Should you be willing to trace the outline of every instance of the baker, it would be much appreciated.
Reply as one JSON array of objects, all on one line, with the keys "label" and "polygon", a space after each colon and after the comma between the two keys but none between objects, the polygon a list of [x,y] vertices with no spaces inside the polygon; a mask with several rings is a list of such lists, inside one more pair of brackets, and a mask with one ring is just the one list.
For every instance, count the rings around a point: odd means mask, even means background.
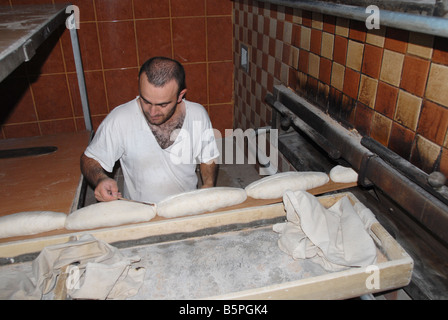
[{"label": "baker", "polygon": [[[95,188],[95,196],[98,201],[114,201],[123,193],[123,197],[138,201],[157,202],[169,196],[196,189],[198,184],[196,169],[198,163],[202,180],[202,188],[213,187],[216,180],[219,152],[213,133],[213,129],[207,112],[202,105],[186,100],[186,89],[184,68],[178,61],[163,57],[154,57],[144,63],[139,72],[139,96],[132,100],[113,109],[102,122],[92,140],[81,157],[81,170],[83,175]],[[108,175],[119,159],[124,178],[123,192],[118,189],[117,182]]]}]

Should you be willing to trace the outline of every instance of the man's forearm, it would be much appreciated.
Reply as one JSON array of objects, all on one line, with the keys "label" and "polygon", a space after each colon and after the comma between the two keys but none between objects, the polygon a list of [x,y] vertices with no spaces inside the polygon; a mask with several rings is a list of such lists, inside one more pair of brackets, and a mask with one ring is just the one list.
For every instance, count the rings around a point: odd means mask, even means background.
[{"label": "man's forearm", "polygon": [[81,171],[84,176],[93,186],[97,186],[100,181],[109,177],[99,163],[95,160],[88,157],[84,154],[82,154],[81,159]]},{"label": "man's forearm", "polygon": [[200,166],[200,170],[203,183],[202,188],[212,187],[215,186],[217,176],[218,168],[218,163],[217,165],[213,159],[212,161],[211,161],[207,163],[201,163]]}]

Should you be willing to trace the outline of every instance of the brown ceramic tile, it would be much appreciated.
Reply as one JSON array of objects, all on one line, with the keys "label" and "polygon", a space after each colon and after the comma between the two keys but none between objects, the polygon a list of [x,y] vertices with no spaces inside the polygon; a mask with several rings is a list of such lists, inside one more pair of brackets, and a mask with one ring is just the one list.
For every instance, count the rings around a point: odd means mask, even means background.
[{"label": "brown ceramic tile", "polygon": [[325,31],[329,33],[334,34],[335,30],[336,20],[336,18],[337,17],[324,14],[323,17],[323,31]]},{"label": "brown ceramic tile", "polygon": [[302,25],[303,25],[307,27],[311,27],[312,25],[312,12],[307,10],[302,10]]},{"label": "brown ceramic tile", "polygon": [[321,51],[322,32],[321,30],[311,29],[311,30],[310,51],[316,54],[320,55]]},{"label": "brown ceramic tile", "polygon": [[61,74],[56,75],[40,76],[37,81],[32,84],[32,88],[37,112],[39,120],[48,120],[72,117],[72,109],[65,75]]},{"label": "brown ceramic tile", "polygon": [[[171,40],[170,23],[170,19],[153,19],[149,20],[135,20],[139,60],[139,65],[142,65],[148,58],[155,56],[161,56],[172,57],[172,49]],[[158,37],[153,37],[155,33]]]},{"label": "brown ceramic tile", "polygon": [[333,54],[334,58],[334,61],[340,64],[345,65],[346,61],[347,49],[348,42],[346,38],[336,35],[334,39],[334,50]]},{"label": "brown ceramic tile", "polygon": [[448,126],[448,109],[447,109],[429,101],[425,101],[423,104],[420,118],[417,132],[426,138],[442,146],[447,132]]},{"label": "brown ceramic tile", "polygon": [[380,71],[382,59],[383,49],[379,47],[368,44],[365,44],[364,51],[364,56],[362,66],[362,73],[372,77],[378,79]]},{"label": "brown ceramic tile", "polygon": [[45,40],[43,44],[37,48],[36,52],[32,59],[26,64],[27,69],[29,74],[37,75],[39,74],[60,73],[65,71],[64,66],[63,58],[60,41],[60,38],[65,30],[65,25],[56,30],[49,38]]},{"label": "brown ceramic tile", "polygon": [[431,100],[439,103],[448,108],[448,66],[432,63],[430,69],[426,91],[425,96]]},{"label": "brown ceramic tile", "polygon": [[375,105],[377,90],[378,85],[378,81],[375,79],[368,77],[364,75],[361,75],[361,79],[360,84],[358,100],[373,109]]},{"label": "brown ceramic tile", "polygon": [[104,22],[98,23],[100,43],[104,69],[136,67],[138,65],[135,40],[134,25],[132,21],[119,21],[115,22]]},{"label": "brown ceramic tile", "polygon": [[155,18],[170,17],[170,2],[165,0],[153,0],[149,1],[145,0],[133,0],[134,4],[134,14],[136,19],[149,18]]},{"label": "brown ceramic tile", "polygon": [[210,119],[212,123],[213,128],[220,132],[222,137],[225,137],[225,129],[233,129],[233,104],[221,104],[219,105],[213,105],[209,106],[209,113]]},{"label": "brown ceramic tile", "polygon": [[389,141],[389,137],[391,130],[392,124],[392,120],[378,113],[375,113],[373,118],[370,136],[375,140],[382,144],[382,145],[387,146]]},{"label": "brown ceramic tile", "polygon": [[331,60],[324,58],[321,57],[320,59],[319,76],[319,80],[329,85],[331,82],[331,70],[332,64]]},{"label": "brown ceramic tile", "polygon": [[361,135],[370,135],[372,120],[374,112],[372,109],[359,102],[356,104],[355,123],[355,127]]},{"label": "brown ceramic tile", "polygon": [[432,62],[441,64],[448,65],[448,41],[444,38],[439,37],[435,37],[434,40],[434,47],[432,59]]},{"label": "brown ceramic tile", "polygon": [[170,5],[171,3],[171,13],[173,17],[190,16],[203,16],[205,13],[205,1],[203,0],[192,0],[188,1],[180,0],[171,0]]},{"label": "brown ceramic tile", "polygon": [[179,18],[177,19],[173,19],[172,26],[173,24],[173,33],[174,37],[173,41],[174,51],[174,58],[178,60],[182,63],[205,61],[206,57],[206,47],[205,45],[206,41],[205,18]]},{"label": "brown ceramic tile", "polygon": [[400,87],[415,95],[419,96],[423,96],[426,84],[430,63],[428,60],[424,60],[417,57],[406,55],[404,61],[402,78]]},{"label": "brown ceramic tile", "polygon": [[395,29],[397,28],[388,27],[386,31],[384,48],[394,51],[402,53],[406,53],[407,45],[409,37],[409,32],[405,30]]},{"label": "brown ceramic tile", "polygon": [[413,143],[415,134],[412,130],[410,130],[395,122],[393,122],[388,146],[392,151],[396,153],[404,159],[409,160],[410,158]]},{"label": "brown ceramic tile", "polygon": [[187,95],[187,99],[204,105],[208,103],[207,94],[207,63],[195,63],[193,64],[185,64],[184,66],[186,75]]},{"label": "brown ceramic tile", "polygon": [[[91,115],[107,114],[108,110],[103,75],[102,71],[94,71],[92,72],[85,72],[85,80],[87,91],[88,98],[89,102],[89,107]],[[78,86],[78,82],[77,77],[75,73],[70,73],[72,74],[68,74],[69,83],[73,105],[74,112],[75,116],[82,116],[83,114],[82,106]]]},{"label": "brown ceramic tile", "polygon": [[132,4],[132,0],[95,0],[95,5],[97,20],[100,21],[113,21],[118,20],[133,19]]},{"label": "brown ceramic tile", "polygon": [[216,63],[209,63],[209,104],[218,103],[227,103],[232,101],[233,66],[233,62],[220,62]]},{"label": "brown ceramic tile", "polygon": [[222,1],[210,0],[206,0],[206,5],[207,15],[231,15],[232,13],[232,8],[233,3],[230,1]]},{"label": "brown ceramic tile", "polygon": [[420,98],[402,90],[399,90],[397,102],[396,111],[394,119],[395,120],[410,129],[414,131],[417,129],[418,118],[419,118],[421,107],[422,102],[421,98]]},{"label": "brown ceramic tile", "polygon": [[395,109],[398,95],[398,88],[395,87],[381,81],[378,81],[377,96],[376,95],[375,110],[377,111],[392,119],[393,119],[395,113]]},{"label": "brown ceramic tile", "polygon": [[319,78],[319,71],[320,59],[318,55],[311,53],[309,53],[308,73],[311,76],[317,79]]},{"label": "brown ceramic tile", "polygon": [[364,42],[366,38],[366,31],[367,29],[364,21],[360,21],[352,20],[350,22],[350,26],[349,37],[350,39],[362,42]]},{"label": "brown ceramic tile", "polygon": [[299,25],[293,24],[292,27],[292,35],[291,44],[296,47],[299,48],[300,46],[300,42],[301,28]]},{"label": "brown ceramic tile", "polygon": [[29,137],[38,136],[40,135],[40,131],[38,123],[34,122],[32,123],[26,123],[14,125],[9,125],[3,126],[3,130],[5,135],[5,138],[16,138]]},{"label": "brown ceramic tile", "polygon": [[346,66],[353,69],[357,71],[361,71],[362,62],[363,58],[364,44],[357,42],[358,41],[349,40],[347,50],[347,57]]},{"label": "brown ceramic tile", "polygon": [[358,97],[358,93],[360,78],[360,74],[357,72],[349,68],[346,68],[345,71],[343,88],[343,92],[353,99],[357,99]]},{"label": "brown ceramic tile", "polygon": [[40,125],[42,135],[50,135],[63,133],[72,132],[76,132],[76,129],[74,119],[63,119],[61,120],[57,120],[41,122]]},{"label": "brown ceramic tile", "polygon": [[120,105],[129,101],[135,98],[138,94],[138,68],[132,68],[130,69],[110,70],[106,70],[104,73],[109,107],[109,111]]},{"label": "brown ceramic tile", "polygon": [[0,96],[2,97],[0,117],[0,123],[7,124],[36,121],[37,120],[30,88],[26,77],[22,77],[16,78],[12,77],[8,77],[0,83]]},{"label": "brown ceramic tile", "polygon": [[298,70],[307,74],[308,70],[309,52],[307,51],[302,50],[300,51],[299,52],[299,59]]},{"label": "brown ceramic tile", "polygon": [[[80,27],[77,31],[84,71],[95,70],[101,70],[101,60],[98,35],[96,25],[96,23],[91,22],[81,23]],[[72,72],[76,71],[71,41],[69,33],[67,29],[61,39],[63,45],[66,68],[67,72]]]},{"label": "brown ceramic tile", "polygon": [[395,86],[399,86],[401,78],[403,63],[404,59],[404,55],[393,51],[388,50],[384,50],[383,54],[382,63],[380,74],[380,80],[384,81]]}]

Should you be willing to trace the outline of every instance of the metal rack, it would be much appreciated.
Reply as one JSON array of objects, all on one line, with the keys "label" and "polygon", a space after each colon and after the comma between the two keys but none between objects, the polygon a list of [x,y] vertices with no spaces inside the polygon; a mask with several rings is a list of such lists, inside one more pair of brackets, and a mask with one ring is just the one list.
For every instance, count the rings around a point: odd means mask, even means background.
[{"label": "metal rack", "polygon": [[69,4],[47,4],[43,5],[34,5],[0,6],[0,81],[2,81],[21,64],[32,59],[37,49],[57,28],[64,24],[68,27],[70,33],[81,99],[86,129],[92,132],[92,125],[82,63],[76,27],[75,13],[72,13],[73,6]]}]

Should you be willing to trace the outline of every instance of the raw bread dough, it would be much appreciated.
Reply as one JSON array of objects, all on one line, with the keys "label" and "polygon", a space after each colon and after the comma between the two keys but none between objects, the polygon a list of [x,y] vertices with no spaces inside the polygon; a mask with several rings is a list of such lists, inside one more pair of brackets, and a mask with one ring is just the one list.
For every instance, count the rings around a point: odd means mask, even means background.
[{"label": "raw bread dough", "polygon": [[80,230],[90,229],[113,226],[148,221],[155,217],[156,211],[154,207],[149,205],[123,200],[117,200],[113,201],[96,203],[77,210],[68,215],[66,220],[65,229]]},{"label": "raw bread dough", "polygon": [[352,182],[356,182],[358,179],[358,175],[355,170],[349,167],[345,167],[340,165],[337,165],[331,169],[329,175],[331,180],[335,182],[346,183]]},{"label": "raw bread dough", "polygon": [[18,236],[30,235],[63,228],[66,220],[67,215],[61,212],[43,211],[29,211],[25,212],[20,212],[0,217],[0,238],[4,238]]},{"label": "raw bread dough", "polygon": [[274,199],[281,198],[286,190],[297,191],[301,190],[305,191],[325,184],[330,180],[327,174],[323,172],[305,171],[307,172],[295,172],[290,172],[278,173],[258,180],[248,185],[245,189],[248,196],[257,199]]},{"label": "raw bread dough", "polygon": [[217,209],[234,205],[244,202],[247,198],[245,190],[241,188],[227,187],[214,187],[195,190],[168,197],[157,204],[157,215],[168,218],[197,214],[216,210]]}]

